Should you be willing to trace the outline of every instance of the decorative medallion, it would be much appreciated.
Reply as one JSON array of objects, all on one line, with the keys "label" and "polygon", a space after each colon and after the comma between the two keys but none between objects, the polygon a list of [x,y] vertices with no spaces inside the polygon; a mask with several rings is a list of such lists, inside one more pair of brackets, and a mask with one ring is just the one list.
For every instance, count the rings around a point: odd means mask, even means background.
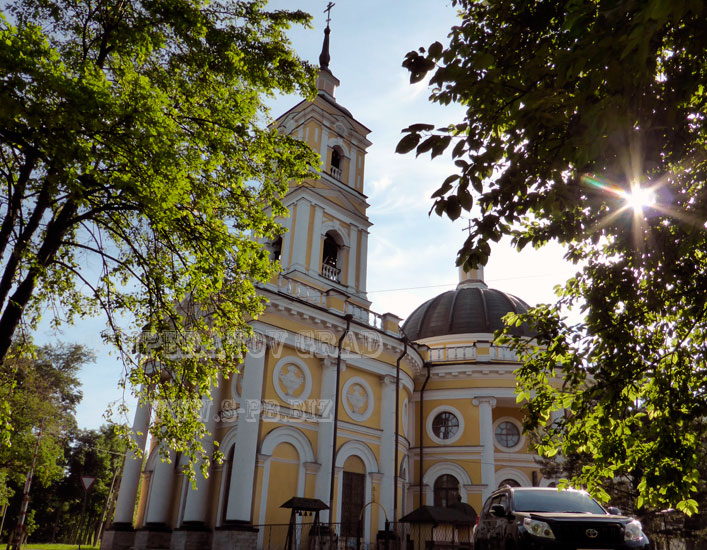
[{"label": "decorative medallion", "polygon": [[373,394],[371,388],[367,382],[361,378],[357,377],[351,377],[344,385],[342,391],[344,408],[349,417],[359,422],[367,420],[372,414],[374,403]]},{"label": "decorative medallion", "polygon": [[276,392],[281,399],[289,404],[298,404],[307,399],[311,391],[312,383],[311,375],[308,367],[302,360],[296,357],[284,357],[276,365],[273,372],[273,384]]},{"label": "decorative medallion", "polygon": [[285,390],[287,396],[291,398],[296,398],[300,392],[296,391],[302,387],[304,380],[304,376],[301,371],[297,366],[291,364],[280,370],[278,379],[281,385]]}]

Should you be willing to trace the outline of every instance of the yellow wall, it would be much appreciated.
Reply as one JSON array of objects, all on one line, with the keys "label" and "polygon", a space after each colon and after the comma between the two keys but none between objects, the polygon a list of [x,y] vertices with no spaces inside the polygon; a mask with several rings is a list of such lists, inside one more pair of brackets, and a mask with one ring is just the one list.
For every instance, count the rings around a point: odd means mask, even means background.
[{"label": "yellow wall", "polygon": [[299,456],[297,450],[291,445],[287,443],[281,443],[274,449],[270,464],[270,473],[268,485],[268,495],[266,517],[266,523],[279,524],[288,524],[290,517],[290,510],[279,507],[297,493],[297,486],[299,474]]}]

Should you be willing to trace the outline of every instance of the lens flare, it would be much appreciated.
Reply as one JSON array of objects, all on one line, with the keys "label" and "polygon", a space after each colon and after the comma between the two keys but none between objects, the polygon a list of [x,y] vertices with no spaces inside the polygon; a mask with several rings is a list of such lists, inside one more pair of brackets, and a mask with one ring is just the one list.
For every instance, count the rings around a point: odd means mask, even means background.
[{"label": "lens flare", "polygon": [[637,213],[641,212],[646,208],[654,206],[657,200],[655,191],[650,188],[643,188],[637,185],[632,185],[632,189],[630,192],[621,194],[627,206]]}]

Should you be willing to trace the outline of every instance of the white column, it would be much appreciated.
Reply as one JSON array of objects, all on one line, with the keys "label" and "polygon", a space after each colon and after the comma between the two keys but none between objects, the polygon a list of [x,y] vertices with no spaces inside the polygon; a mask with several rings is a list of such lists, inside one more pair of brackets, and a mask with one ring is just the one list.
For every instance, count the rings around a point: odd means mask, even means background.
[{"label": "white column", "polygon": [[323,210],[321,206],[315,205],[315,210],[313,223],[314,223],[311,246],[312,246],[309,269],[310,273],[317,275],[321,273],[321,257],[322,228]]},{"label": "white column", "polygon": [[360,246],[361,250],[360,255],[360,263],[358,267],[359,273],[360,288],[356,289],[361,293],[365,293],[366,291],[367,258],[367,252],[368,232],[363,229],[360,233]]},{"label": "white column", "polygon": [[[235,445],[229,495],[226,512],[226,521],[251,522],[251,510],[256,462],[256,455],[258,448],[258,437],[260,418],[258,414],[251,418],[243,416],[239,417]],[[265,360],[266,353],[259,353],[255,356],[248,354],[245,360],[245,368],[243,384],[243,395],[246,399],[260,401],[262,397],[262,390]]]},{"label": "white column", "polygon": [[158,524],[169,525],[170,515],[170,510],[172,503],[172,497],[174,490],[175,470],[177,466],[174,453],[170,452],[170,456],[171,462],[163,462],[158,459],[151,477],[150,486],[149,499],[147,505],[145,520],[145,525],[154,524]]},{"label": "white column", "polygon": [[490,494],[495,488],[494,438],[492,409],[496,404],[495,398],[491,397],[477,397],[472,400],[472,403],[479,408],[479,423],[480,443],[482,447],[481,466],[482,482],[485,486],[483,490],[483,501],[485,501]]},{"label": "white column", "polygon": [[[315,497],[329,506],[331,471],[332,465],[331,461],[334,442],[334,425],[333,421],[334,413],[333,405],[335,400],[336,382],[336,360],[331,357],[326,357],[321,360],[322,378],[320,397],[323,407],[322,411],[328,414],[321,418],[318,424],[317,451],[317,460],[321,466],[316,478],[315,489]],[[319,519],[324,522],[329,522],[329,510],[321,510]]]},{"label": "white column", "polygon": [[[113,523],[118,524],[132,524],[137,494],[142,468],[142,458],[137,458],[132,451],[127,451],[116,507]],[[144,452],[148,433],[151,410],[150,404],[140,402],[136,411],[132,430],[138,449]]]},{"label": "white column", "polygon": [[[379,470],[383,474],[380,486],[381,493],[380,498],[381,505],[384,507],[389,518],[393,518],[393,490],[395,471],[394,459],[395,443],[395,378],[391,376],[383,376],[381,411],[381,427],[383,431],[380,452],[380,463]],[[385,518],[383,514],[379,514],[379,529],[385,529]]]},{"label": "white column", "polygon": [[291,238],[294,239],[293,253],[290,262],[291,267],[306,272],[306,252],[308,241],[308,230],[310,211],[310,204],[306,199],[301,199],[296,204],[296,213],[294,223],[294,227],[290,230]]},{"label": "white column", "polygon": [[350,245],[348,253],[348,273],[347,277],[348,281],[348,286],[356,291],[357,291],[356,284],[356,275],[358,266],[357,257],[357,251],[359,230],[355,225],[351,225],[349,237]]},{"label": "white column", "polygon": [[[213,478],[206,479],[203,475],[199,465],[195,465],[196,473],[196,486],[194,487],[191,482],[187,481],[187,493],[182,522],[199,523],[206,523],[210,492],[210,484]],[[218,412],[212,400],[211,396],[204,396],[202,400],[201,417],[209,434],[204,437],[202,444],[206,453],[211,457],[213,450],[214,434],[216,427],[216,416]],[[213,464],[211,464],[209,474],[213,473]]]}]

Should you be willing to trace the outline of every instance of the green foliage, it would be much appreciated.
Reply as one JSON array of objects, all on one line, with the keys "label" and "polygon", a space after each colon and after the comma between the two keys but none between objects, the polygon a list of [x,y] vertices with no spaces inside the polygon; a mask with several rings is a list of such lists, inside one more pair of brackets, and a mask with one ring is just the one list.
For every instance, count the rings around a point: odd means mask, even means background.
[{"label": "green foliage", "polygon": [[75,408],[82,396],[78,377],[81,367],[94,360],[93,354],[79,345],[40,346],[33,354],[13,352],[12,357],[6,360],[5,366],[12,379],[0,378],[0,392],[12,413],[9,420],[10,428],[9,445],[0,447],[0,471],[16,484],[21,495],[26,475],[30,468],[40,432],[38,454],[34,474],[34,480],[44,484],[61,477],[64,470],[64,456],[63,447],[69,439],[70,432],[75,429]]},{"label": "green foliage", "polygon": [[[102,523],[111,522],[126,445],[113,426],[104,426],[97,430],[74,430],[64,444],[62,462],[64,467],[62,477],[34,491],[35,495],[41,493],[41,499],[32,500],[36,504],[38,529],[30,539],[36,541],[91,542],[97,534]],[[82,476],[95,477],[95,481],[86,495],[86,512],[82,522],[81,514],[85,492],[81,480]]]},{"label": "green foliage", "polygon": [[[604,497],[603,481],[622,476],[636,476],[638,506],[673,507],[692,514],[703,462],[707,395],[707,255],[706,136],[707,96],[703,87],[707,70],[704,4],[693,0],[632,2],[619,0],[613,2],[536,0],[532,2],[455,0],[461,16],[445,47],[438,44],[409,53],[404,62],[415,82],[431,72],[432,100],[441,104],[458,103],[467,107],[465,119],[447,128],[416,124],[408,128],[397,149],[419,153],[449,151],[458,169],[434,195],[434,210],[453,219],[476,204],[474,225],[456,261],[467,268],[486,263],[493,242],[509,234],[518,248],[556,240],[567,245],[567,258],[581,266],[579,273],[562,287],[557,305],[543,305],[511,321],[529,323],[537,332],[537,347],[517,340],[514,344],[526,361],[518,373],[520,397],[527,400],[526,429],[541,431],[538,450],[546,455],[584,453],[592,458],[574,480]],[[632,210],[626,206],[625,196],[636,185],[654,187],[658,203],[654,208]],[[573,323],[559,313],[561,306],[578,306],[584,313],[583,323]],[[550,425],[551,411],[569,412],[561,422]]]},{"label": "green foliage", "polygon": [[0,277],[0,361],[6,358],[12,337],[22,324],[34,325],[49,304],[67,320],[103,312],[109,325],[105,337],[120,349],[126,364],[126,380],[141,396],[168,411],[181,406],[188,414],[161,414],[151,428],[164,444],[195,459],[203,455],[204,426],[195,412],[200,395],[208,392],[220,373],[234,372],[244,351],[249,320],[263,310],[263,299],[255,294],[254,283],[270,278],[274,267],[257,239],[273,238],[283,230],[275,219],[287,213],[280,200],[291,181],[306,177],[316,157],[304,144],[267,127],[268,113],[261,99],[276,92],[314,94],[314,69],[295,56],[283,32],[290,24],[308,24],[309,16],[301,12],[265,11],[265,0],[97,1],[17,0],[7,8],[12,19],[0,16],[0,256],[4,270]]}]

